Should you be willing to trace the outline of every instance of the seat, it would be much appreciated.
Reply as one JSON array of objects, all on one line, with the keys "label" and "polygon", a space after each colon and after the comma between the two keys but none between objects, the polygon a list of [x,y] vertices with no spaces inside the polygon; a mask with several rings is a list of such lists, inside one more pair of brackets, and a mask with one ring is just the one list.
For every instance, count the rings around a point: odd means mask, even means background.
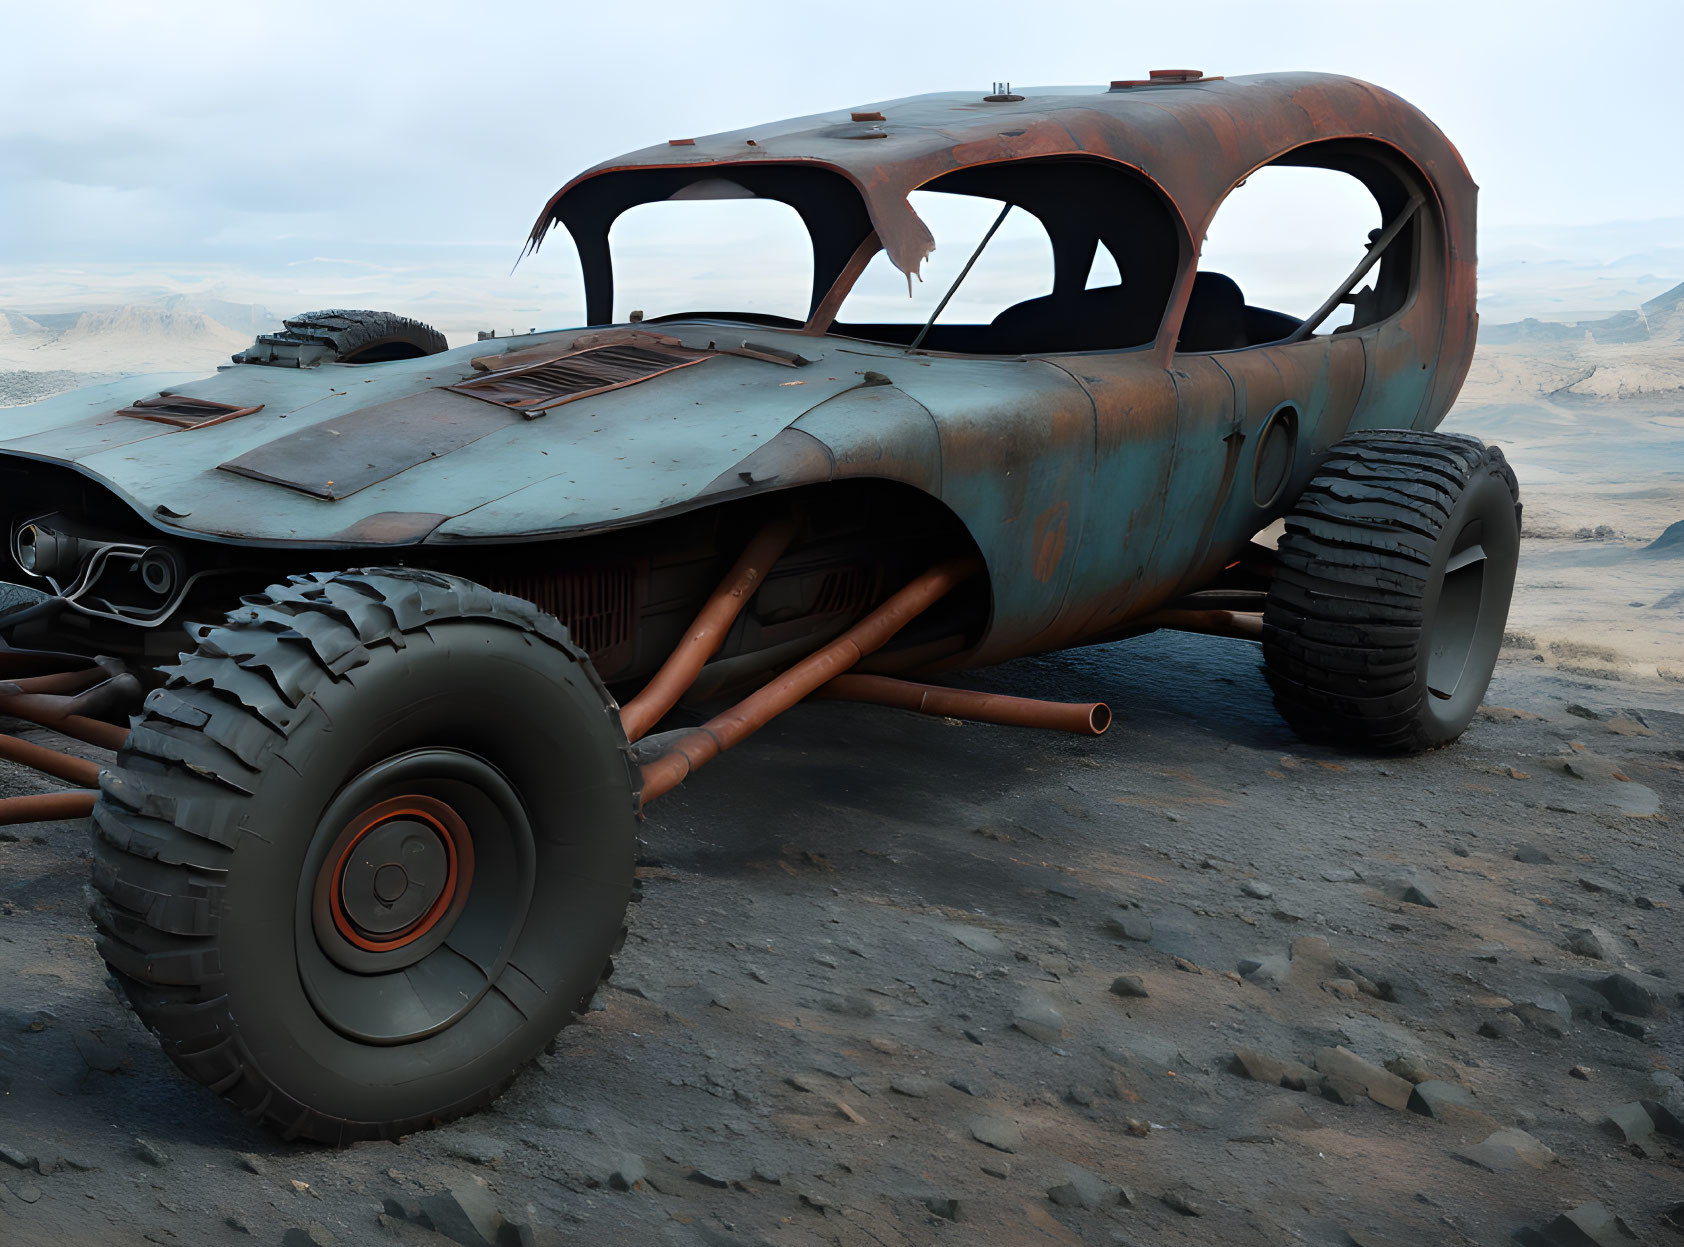
[{"label": "seat", "polygon": [[1236,282],[1222,273],[1200,271],[1196,276],[1181,327],[1177,350],[1185,352],[1204,352],[1237,349],[1250,345],[1246,330],[1246,308],[1244,296]]},{"label": "seat", "polygon": [[1127,296],[1121,284],[1080,291],[1072,296],[1053,294],[1021,302],[1005,309],[991,321],[997,350],[1008,349],[1015,353],[1038,353],[1122,349],[1150,343],[1157,328],[1158,314],[1155,309],[1141,307],[1139,299]]}]

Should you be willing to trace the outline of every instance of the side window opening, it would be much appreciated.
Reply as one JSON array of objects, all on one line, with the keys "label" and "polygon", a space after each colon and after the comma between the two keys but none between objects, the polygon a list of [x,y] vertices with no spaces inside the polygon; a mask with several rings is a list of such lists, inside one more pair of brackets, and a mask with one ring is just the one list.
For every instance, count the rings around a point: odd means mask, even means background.
[{"label": "side window opening", "polygon": [[[918,329],[927,321],[1005,205],[1001,200],[933,191],[913,191],[908,201],[936,238],[937,246],[925,262],[920,275],[911,279],[893,266],[885,252],[875,254],[843,303],[838,319],[869,325],[911,325]],[[1053,282],[1053,250],[1044,225],[1021,208],[1014,208],[1005,218],[937,320],[936,327],[985,326],[1007,307],[1050,293]]]},{"label": "side window opening", "polygon": [[[1219,351],[1269,343],[1290,337],[1336,292],[1403,207],[1402,195],[1388,220],[1372,186],[1395,176],[1335,149],[1324,166],[1309,156],[1260,168],[1228,194],[1208,229],[1177,348],[1184,351]],[[1313,331],[1316,337],[1359,329],[1388,317],[1401,306],[1412,274],[1412,221],[1383,252],[1381,260]]]},{"label": "side window opening", "polygon": [[814,264],[810,235],[797,209],[779,200],[745,197],[703,183],[672,199],[639,204],[619,215],[608,234],[614,257],[614,321],[626,321],[635,309],[648,319],[688,312],[737,312],[803,323],[808,312]]},{"label": "side window opening", "polygon": [[1127,167],[1095,158],[1056,158],[971,167],[945,174],[909,199],[938,243],[908,300],[907,279],[882,255],[876,256],[844,302],[832,332],[874,341],[911,344],[1006,203],[1013,207],[921,344],[925,349],[978,354],[1036,354],[1138,348],[1153,341],[1174,282],[1180,252],[1175,217],[1150,184]]}]

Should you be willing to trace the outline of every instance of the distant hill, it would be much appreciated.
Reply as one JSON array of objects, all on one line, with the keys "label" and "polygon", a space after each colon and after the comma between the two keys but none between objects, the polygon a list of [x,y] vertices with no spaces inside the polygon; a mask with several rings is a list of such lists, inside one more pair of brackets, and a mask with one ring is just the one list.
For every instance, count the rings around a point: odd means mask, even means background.
[{"label": "distant hill", "polygon": [[1684,395],[1684,285],[1680,284],[1634,309],[1595,320],[1561,323],[1531,319],[1505,324],[1481,324],[1475,361],[1463,389],[1463,401],[1491,403],[1545,400],[1671,400]]},{"label": "distant hill", "polygon": [[249,344],[256,334],[279,326],[279,321],[262,308],[174,295],[154,304],[135,304],[75,311],[31,312],[0,309],[0,369],[23,371],[74,371],[108,373],[212,369]]},{"label": "distant hill", "polygon": [[1541,321],[1534,318],[1503,324],[1481,324],[1479,343],[1492,346],[1522,343],[1564,343],[1589,341],[1609,345],[1651,341],[1675,342],[1684,338],[1684,318],[1678,315],[1684,300],[1684,282],[1642,304],[1639,309],[1618,312],[1600,319],[1567,323]]}]

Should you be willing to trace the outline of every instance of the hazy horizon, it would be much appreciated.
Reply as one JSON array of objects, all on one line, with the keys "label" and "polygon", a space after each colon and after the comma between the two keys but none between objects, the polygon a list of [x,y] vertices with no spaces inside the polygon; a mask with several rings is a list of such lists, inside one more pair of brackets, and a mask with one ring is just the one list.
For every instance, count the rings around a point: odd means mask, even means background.
[{"label": "hazy horizon", "polygon": [[[322,306],[378,306],[431,321],[457,340],[479,329],[557,327],[583,319],[576,264],[565,236],[514,268],[528,228],[549,194],[579,169],[652,142],[931,91],[1013,83],[1099,83],[1172,63],[1226,76],[1291,69],[1338,71],[1378,83],[1420,106],[1457,145],[1480,187],[1481,315],[1488,321],[1589,318],[1633,307],[1684,279],[1684,162],[1663,158],[1653,136],[1675,105],[1669,62],[1684,33],[1684,9],[1650,0],[1606,4],[1592,23],[1571,3],[1412,4],[1408,22],[1391,10],[1345,11],[1332,23],[1323,5],[1204,3],[1191,25],[1182,11],[1073,2],[1026,21],[1022,9],[991,0],[911,6],[890,22],[817,25],[772,4],[738,2],[717,13],[654,3],[643,11],[631,38],[621,15],[520,2],[465,18],[458,6],[416,0],[401,24],[357,8],[336,12],[333,37],[277,36],[268,11],[207,4],[132,7],[94,0],[8,15],[8,35],[36,54],[17,58],[0,85],[0,309],[64,311],[187,296],[261,305],[282,316]],[[1306,299],[1310,275],[1342,262],[1317,225],[1279,212],[1226,240],[1230,251],[1281,285],[1280,299]],[[973,237],[939,231],[932,283],[969,253]],[[762,296],[727,260],[710,273],[710,293]],[[646,268],[693,257],[676,235],[647,239]],[[1588,85],[1619,93],[1619,112],[1585,105]],[[675,276],[664,293],[682,300],[694,282]],[[988,288],[980,271],[965,294],[985,302]]]}]

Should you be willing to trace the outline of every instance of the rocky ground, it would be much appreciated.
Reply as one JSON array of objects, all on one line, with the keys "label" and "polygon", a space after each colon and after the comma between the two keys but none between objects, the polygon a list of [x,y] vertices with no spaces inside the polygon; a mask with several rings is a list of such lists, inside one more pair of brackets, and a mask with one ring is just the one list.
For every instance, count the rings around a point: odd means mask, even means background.
[{"label": "rocky ground", "polygon": [[[85,831],[72,825],[8,828],[0,847],[0,1243],[414,1243],[1496,1243],[1591,1203],[1653,1243],[1684,1221],[1681,989],[1684,960],[1684,700],[1673,685],[1583,678],[1509,649],[1480,719],[1458,745],[1417,759],[1374,760],[1303,745],[1277,720],[1248,644],[1163,634],[981,672],[978,687],[1111,702],[1118,723],[1098,740],[980,726],[832,702],[800,708],[650,810],[643,903],[611,989],[493,1109],[436,1132],[339,1151],[276,1142],[178,1075],[109,992],[84,919]],[[15,793],[52,785],[8,769],[0,787]]]}]

